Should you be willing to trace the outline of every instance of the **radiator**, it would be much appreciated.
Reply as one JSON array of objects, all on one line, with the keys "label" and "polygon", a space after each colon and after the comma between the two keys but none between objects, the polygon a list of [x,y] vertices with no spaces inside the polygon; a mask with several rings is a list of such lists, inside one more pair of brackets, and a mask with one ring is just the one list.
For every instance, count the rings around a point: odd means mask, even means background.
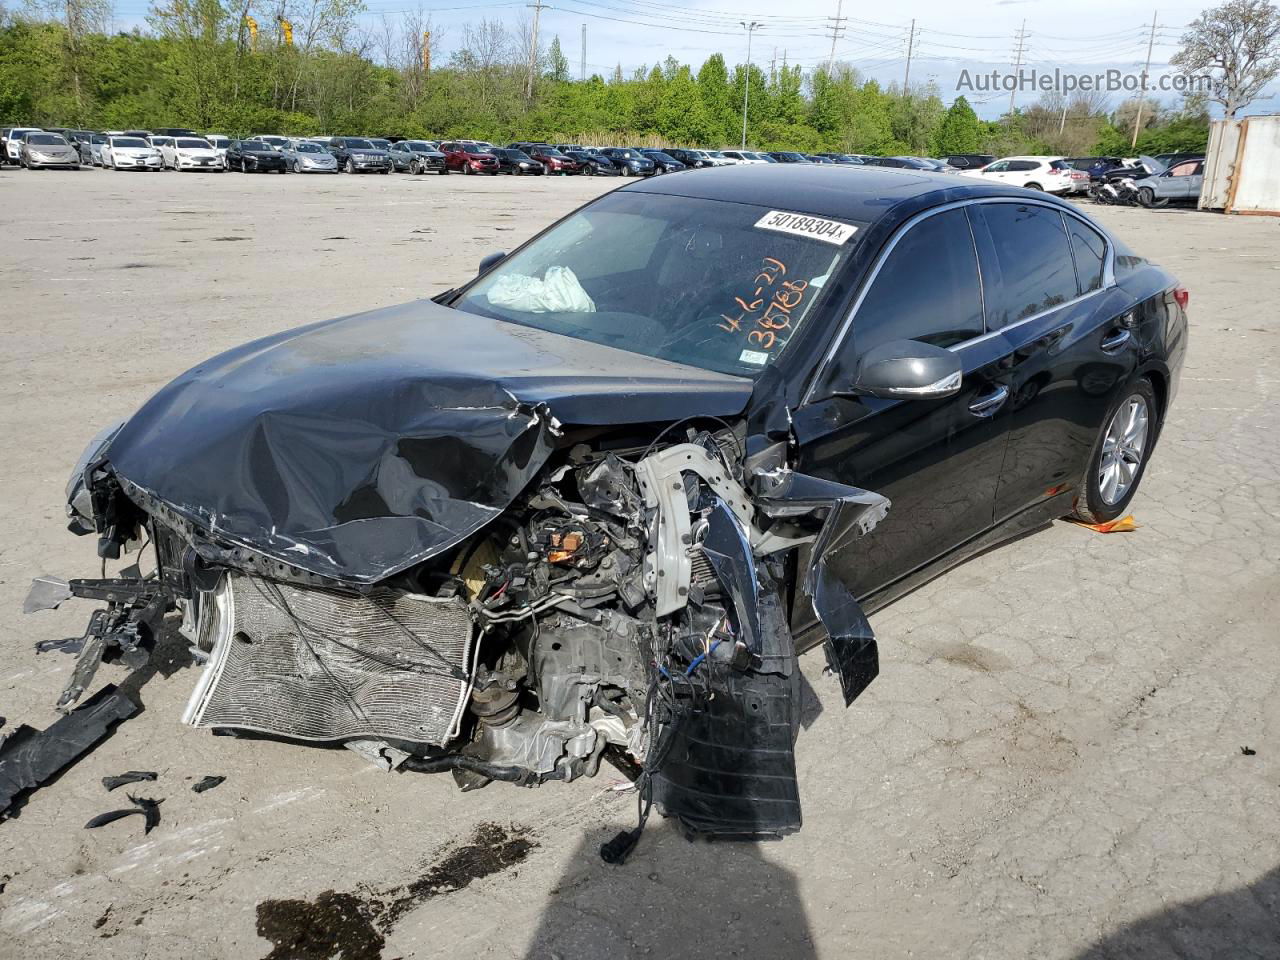
[{"label": "radiator", "polygon": [[182,717],[185,723],[200,727],[243,729],[311,741],[379,738],[442,745],[456,736],[470,692],[475,638],[469,611],[461,598],[439,599],[384,589],[360,596],[276,582],[238,573],[225,574],[217,588],[201,596],[196,625],[197,643],[211,654]]}]

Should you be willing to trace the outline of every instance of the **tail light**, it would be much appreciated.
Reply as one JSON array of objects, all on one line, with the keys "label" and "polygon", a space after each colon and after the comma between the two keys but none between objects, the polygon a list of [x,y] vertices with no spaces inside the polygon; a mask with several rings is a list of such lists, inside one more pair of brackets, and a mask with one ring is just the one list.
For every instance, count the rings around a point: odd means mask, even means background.
[{"label": "tail light", "polygon": [[1186,288],[1179,285],[1174,289],[1173,294],[1175,301],[1181,309],[1186,310],[1189,302],[1189,292]]}]

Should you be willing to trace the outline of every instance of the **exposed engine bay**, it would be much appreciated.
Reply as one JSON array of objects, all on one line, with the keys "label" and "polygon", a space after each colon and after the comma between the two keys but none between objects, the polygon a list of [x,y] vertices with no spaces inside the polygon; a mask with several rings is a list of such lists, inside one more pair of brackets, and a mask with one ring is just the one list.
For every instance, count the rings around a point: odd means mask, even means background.
[{"label": "exposed engine bay", "polygon": [[[640,825],[601,850],[614,863],[626,859],[652,807],[701,835],[782,836],[802,825],[793,749],[799,727],[800,683],[791,613],[809,606],[826,635],[823,649],[849,704],[878,672],[874,637],[855,599],[825,565],[835,537],[846,543],[873,528],[890,504],[877,494],[793,471],[785,425],[770,432],[709,414],[637,429],[614,410],[593,423],[584,404],[566,427],[543,406],[486,382],[411,408],[412,428],[395,422],[372,444],[380,424],[316,413],[313,391],[305,419],[274,403],[221,412],[225,429],[175,430],[176,405],[187,419],[210,375],[199,368],[161,392],[130,421],[95,438],[77,466],[66,492],[72,531],[96,535],[105,575],[95,580],[36,579],[26,610],[49,609],[74,596],[100,601],[83,636],[39,646],[78,654],[58,707],[70,711],[90,687],[99,663],[119,661],[136,670],[172,619],[202,667],[182,720],[221,733],[345,745],[386,770],[450,772],[464,790],[499,780],[527,786],[594,775],[606,757],[631,770],[640,801]],[[136,551],[140,561],[107,579],[106,562]]]}]

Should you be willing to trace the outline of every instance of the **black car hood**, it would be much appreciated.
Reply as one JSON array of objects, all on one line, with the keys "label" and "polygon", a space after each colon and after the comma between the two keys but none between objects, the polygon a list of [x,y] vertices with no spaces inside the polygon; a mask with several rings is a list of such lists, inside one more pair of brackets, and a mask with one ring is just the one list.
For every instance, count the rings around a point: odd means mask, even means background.
[{"label": "black car hood", "polygon": [[543,466],[565,427],[672,421],[693,414],[733,416],[745,408],[753,386],[750,380],[693,368],[420,301],[283,332],[228,351],[183,374],[152,397],[116,434],[104,456],[135,500],[157,500],[205,533],[300,570],[354,584],[370,584],[412,566],[462,541],[505,509]]}]

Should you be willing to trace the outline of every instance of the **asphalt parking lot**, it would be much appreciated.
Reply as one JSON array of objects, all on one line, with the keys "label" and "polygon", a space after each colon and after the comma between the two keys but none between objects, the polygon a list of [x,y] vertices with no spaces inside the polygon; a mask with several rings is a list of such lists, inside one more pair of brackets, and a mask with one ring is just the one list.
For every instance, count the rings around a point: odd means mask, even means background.
[{"label": "asphalt parking lot", "polygon": [[[816,655],[802,661],[815,693],[797,751],[806,822],[800,834],[768,845],[687,843],[671,826],[654,822],[626,867],[601,864],[598,844],[634,822],[634,800],[614,774],[529,791],[500,784],[462,795],[449,778],[381,773],[351,753],[213,736],[178,723],[196,674],[168,647],[137,689],[146,710],[0,826],[0,958],[326,957],[281,945],[303,931],[338,930],[344,957],[596,958],[665,957],[1280,958],[1280,437],[1280,219],[1093,206],[1089,211],[1137,250],[1172,269],[1190,291],[1191,346],[1179,393],[1133,509],[1140,530],[1105,536],[1062,522],[967,563],[875,616],[882,675],[848,711]],[[429,295],[469,277],[483,254],[512,246],[618,180],[334,177],[29,172],[0,170],[4,234],[0,259],[0,429],[5,455],[0,463],[0,716],[45,727],[72,658],[33,652],[34,641],[81,633],[90,603],[25,618],[20,605],[33,575],[96,576],[92,543],[64,532],[63,484],[87,438],[179,372],[221,349],[285,327]],[[86,832],[85,821],[124,802],[99,780],[135,768],[161,774],[136,792],[163,800],[161,825],[145,838],[138,818]],[[228,778],[206,794],[188,788],[206,774]],[[108,666],[99,678],[121,683],[124,670]]]}]

